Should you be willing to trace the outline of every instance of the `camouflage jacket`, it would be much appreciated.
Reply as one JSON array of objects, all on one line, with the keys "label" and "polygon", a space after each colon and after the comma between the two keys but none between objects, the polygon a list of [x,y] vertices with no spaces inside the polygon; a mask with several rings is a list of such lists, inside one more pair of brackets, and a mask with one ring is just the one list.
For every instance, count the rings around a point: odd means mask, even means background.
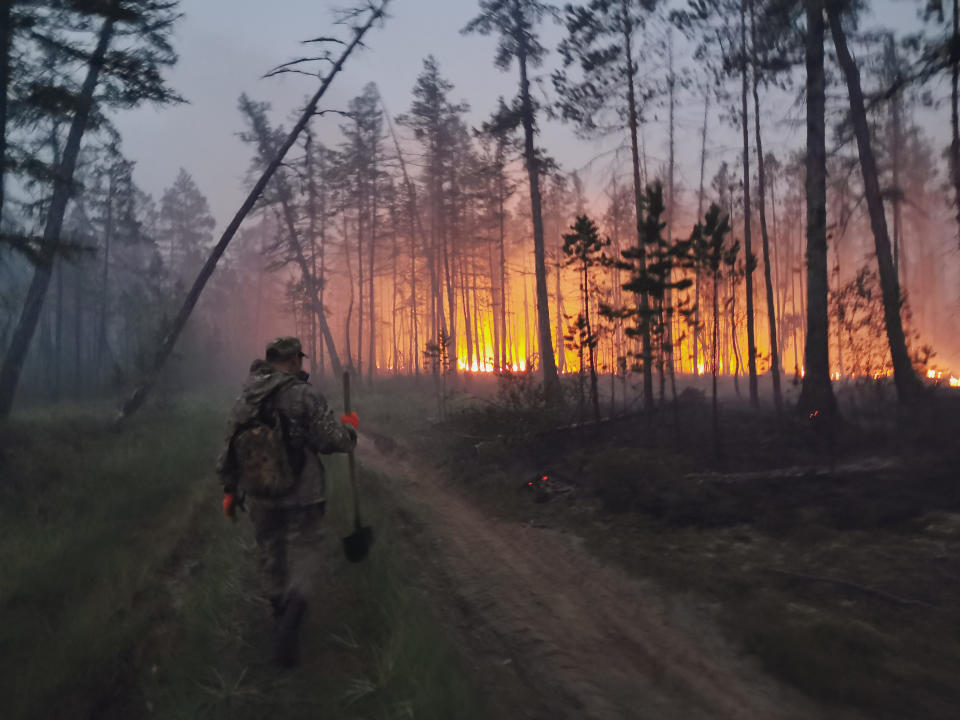
[{"label": "camouflage jacket", "polygon": [[226,492],[236,488],[235,460],[231,451],[231,443],[238,429],[253,420],[264,403],[280,415],[292,468],[298,477],[296,487],[290,495],[272,499],[258,499],[257,502],[277,507],[290,507],[313,504],[325,500],[325,484],[324,469],[318,455],[339,452],[347,452],[354,447],[355,439],[346,426],[336,420],[323,395],[305,380],[275,369],[263,360],[255,360],[251,366],[249,376],[231,410],[224,446],[217,463],[217,472]]}]

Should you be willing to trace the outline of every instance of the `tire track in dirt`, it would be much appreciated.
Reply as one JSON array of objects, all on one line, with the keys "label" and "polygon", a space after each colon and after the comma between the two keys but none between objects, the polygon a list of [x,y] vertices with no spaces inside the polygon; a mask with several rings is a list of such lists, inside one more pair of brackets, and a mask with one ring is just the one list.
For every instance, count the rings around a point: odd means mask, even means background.
[{"label": "tire track in dirt", "polygon": [[651,581],[633,578],[602,564],[568,535],[490,517],[444,484],[439,473],[419,466],[405,453],[379,451],[368,437],[357,454],[363,464],[384,478],[381,488],[390,498],[402,534],[425,565],[423,581],[434,605],[455,624],[484,684],[494,684],[514,711],[509,717],[614,720],[723,719],[764,720],[824,717],[804,696],[775,682],[737,652],[687,599],[668,596]]}]

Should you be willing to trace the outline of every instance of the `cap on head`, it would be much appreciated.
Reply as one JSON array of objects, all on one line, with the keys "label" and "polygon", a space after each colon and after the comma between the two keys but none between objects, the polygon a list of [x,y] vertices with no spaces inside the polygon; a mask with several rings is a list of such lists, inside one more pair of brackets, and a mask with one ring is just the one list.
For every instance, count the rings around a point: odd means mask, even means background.
[{"label": "cap on head", "polygon": [[287,336],[277,338],[269,342],[266,347],[266,360],[272,362],[276,361],[281,362],[285,362],[293,359],[297,357],[307,357],[302,351],[302,346],[299,338]]}]

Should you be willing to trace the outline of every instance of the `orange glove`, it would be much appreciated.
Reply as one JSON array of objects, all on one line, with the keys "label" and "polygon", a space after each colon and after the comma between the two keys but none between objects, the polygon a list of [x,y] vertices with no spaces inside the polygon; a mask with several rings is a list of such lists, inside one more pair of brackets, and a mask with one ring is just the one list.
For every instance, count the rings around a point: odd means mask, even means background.
[{"label": "orange glove", "polygon": [[222,504],[224,516],[232,520],[236,520],[236,496],[232,493],[226,493],[223,498]]},{"label": "orange glove", "polygon": [[354,411],[348,414],[343,414],[341,417],[341,423],[352,426],[354,430],[358,430],[359,422],[359,418],[356,412]]}]

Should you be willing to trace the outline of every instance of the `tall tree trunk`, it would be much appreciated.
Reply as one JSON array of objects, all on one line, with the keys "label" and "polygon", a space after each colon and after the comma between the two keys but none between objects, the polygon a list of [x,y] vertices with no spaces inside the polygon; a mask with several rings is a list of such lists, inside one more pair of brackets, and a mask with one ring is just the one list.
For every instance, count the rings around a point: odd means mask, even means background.
[{"label": "tall tree trunk", "polygon": [[13,0],[0,0],[0,230],[2,230],[2,223],[5,197],[6,159],[7,146],[6,135],[8,107],[8,92],[10,65],[10,54],[12,39],[12,11]]},{"label": "tall tree trunk", "polygon": [[[668,81],[669,103],[669,140],[668,185],[667,226],[666,228],[668,248],[673,249],[672,228],[674,220],[675,174],[675,92],[676,78],[673,67],[673,56],[672,33],[668,28]],[[672,290],[669,285],[672,281],[672,269],[666,277],[667,283],[665,290],[666,318],[665,337],[668,368],[674,411],[677,412],[677,397],[675,375],[675,355],[673,325],[674,310],[672,295]]]},{"label": "tall tree trunk", "polygon": [[107,330],[109,291],[109,267],[111,246],[114,230],[113,208],[115,189],[113,168],[109,168],[108,193],[107,198],[106,221],[104,236],[104,243],[100,283],[100,301],[98,331],[98,339],[95,356],[94,382],[101,383],[101,376],[103,355],[107,341]]},{"label": "tall tree trunk", "polygon": [[[891,134],[890,143],[893,189],[892,187],[893,219],[893,257],[894,273],[897,278],[901,288],[906,292],[906,268],[901,268],[902,250],[902,216],[901,209],[903,194],[900,182],[900,171],[902,143],[901,121],[902,99],[902,93],[898,92],[890,99],[891,127]],[[896,52],[893,37],[887,39],[892,62],[895,68],[897,63]]]},{"label": "tall tree trunk", "polygon": [[409,223],[409,252],[411,280],[410,323],[411,321],[413,349],[411,353],[415,376],[419,378],[420,373],[418,312],[417,305],[416,267],[417,247],[416,238],[425,236],[418,207],[415,186],[409,176],[406,163],[400,147],[391,116],[383,103],[382,95],[378,92],[391,136],[400,166],[406,195],[407,214]]},{"label": "tall tree trunk", "polygon": [[751,222],[752,210],[750,192],[749,138],[748,89],[746,24],[747,0],[741,0],[741,52],[742,56],[741,69],[742,77],[741,108],[741,119],[743,143],[744,230],[746,309],[748,352],[749,391],[750,404],[755,407],[759,404],[756,362],[756,346],[754,322],[753,276],[754,258],[752,251]]},{"label": "tall tree trunk", "polygon": [[[73,177],[82,140],[94,103],[94,93],[114,31],[115,17],[112,11],[101,27],[97,44],[89,61],[86,75],[76,102],[76,112],[72,120],[62,159],[55,174],[53,193],[47,213],[42,246],[22,311],[0,370],[0,420],[9,416],[22,369],[36,329],[51,278],[53,263],[58,249],[63,220],[72,189]],[[115,3],[111,3],[110,10],[115,10]]]},{"label": "tall tree trunk", "polygon": [[347,212],[343,211],[343,242],[344,264],[347,272],[348,284],[348,305],[345,320],[345,349],[347,366],[348,370],[355,370],[355,366],[353,361],[351,337],[351,323],[354,304],[354,280],[350,258],[351,254],[348,238]]},{"label": "tall tree trunk", "polygon": [[[628,123],[631,146],[638,256],[637,261],[643,286],[647,284],[647,267],[642,228],[643,216],[643,190],[640,174],[640,159],[638,135],[638,118],[635,89],[635,68],[632,56],[632,39],[633,27],[628,6],[628,0],[621,0],[622,24],[624,35],[627,70],[627,85]],[[642,345],[644,406],[649,415],[654,407],[652,353],[650,331],[650,316],[649,297],[647,291],[641,291],[640,296],[641,336]]]},{"label": "tall tree trunk", "polygon": [[[562,267],[560,258],[562,250],[559,244],[555,251],[557,259],[555,265],[556,272],[555,285],[556,311],[556,322],[555,329],[558,372],[566,372],[565,348],[563,322],[563,304],[561,282]],[[556,235],[560,236],[560,232]],[[560,241],[562,244],[562,236]]]},{"label": "tall tree trunk", "polygon": [[498,137],[498,175],[497,179],[498,189],[498,216],[500,275],[500,303],[501,347],[500,351],[501,361],[501,368],[506,364],[507,360],[508,335],[506,321],[506,275],[505,242],[506,233],[505,228],[505,191],[504,168],[504,152],[503,143]]},{"label": "tall tree trunk", "polygon": [[[321,83],[320,87],[307,104],[300,117],[226,229],[202,268],[171,327],[158,349],[143,381],[125,402],[117,419],[118,423],[139,409],[161,371],[215,267],[244,219],[253,207],[273,175],[282,163],[285,156],[316,111],[317,104],[350,55],[373,25],[383,17],[386,0],[382,0],[375,7],[370,7],[370,13],[365,23],[354,30],[354,35]],[[327,335],[328,347],[331,351],[331,363],[336,376],[343,371],[333,349],[332,336]],[[326,324],[321,319],[322,327]]]},{"label": "tall tree trunk", "polygon": [[719,308],[719,291],[720,279],[718,270],[714,269],[713,273],[712,312],[713,318],[711,351],[712,395],[712,427],[715,459],[719,459],[721,455],[720,427],[718,409],[718,385],[719,363],[719,325],[720,321]]},{"label": "tall tree trunk", "polygon": [[498,271],[494,257],[495,247],[495,240],[491,240],[487,247],[487,264],[490,281],[491,324],[493,332],[492,346],[494,371],[498,373],[503,370],[503,361],[501,355],[501,340],[504,330],[501,325],[498,304],[499,300]]},{"label": "tall tree trunk", "polygon": [[833,1],[827,4],[830,26],[839,63],[844,73],[850,99],[851,117],[857,141],[865,192],[876,249],[884,307],[884,315],[898,398],[901,404],[915,400],[921,386],[910,361],[900,314],[901,296],[891,257],[891,249],[875,157],[872,148],[858,68],[849,50],[838,7]]},{"label": "tall tree trunk", "polygon": [[[310,304],[320,324],[320,330],[324,337],[330,357],[332,368],[336,375],[342,374],[342,368],[336,348],[334,339],[326,317],[326,311],[320,299],[321,287],[313,275],[308,261],[304,253],[302,244],[297,234],[296,221],[289,188],[281,177],[278,184],[283,220],[285,224],[291,248],[294,252],[294,258],[298,265],[306,285],[310,300]],[[350,355],[348,347],[347,353],[349,362]]]},{"label": "tall tree trunk", "polygon": [[831,416],[836,413],[836,404],[830,380],[828,344],[829,340],[826,214],[825,80],[824,73],[824,33],[823,0],[806,0],[807,28],[806,57],[807,85],[807,143],[806,166],[807,226],[807,327],[805,349],[803,385],[797,408],[804,413],[819,411]]},{"label": "tall tree trunk", "polygon": [[[703,221],[704,183],[705,175],[705,164],[707,133],[707,124],[710,94],[708,89],[705,93],[704,108],[704,115],[701,138],[700,170],[699,181],[697,213],[697,224]],[[699,263],[696,269],[693,339],[693,370],[696,375],[700,375],[699,353],[700,333],[701,273]]]},{"label": "tall tree trunk", "polygon": [[378,192],[376,179],[377,175],[377,159],[374,155],[373,162],[372,198],[372,209],[370,221],[370,231],[368,253],[368,271],[369,275],[368,286],[369,315],[368,320],[368,352],[367,375],[368,383],[372,382],[373,378],[376,373],[376,348],[375,343],[376,339],[375,288],[375,256],[378,227]]},{"label": "tall tree trunk", "polygon": [[358,266],[357,281],[358,314],[357,355],[356,373],[358,378],[362,379],[363,375],[364,309],[364,277],[363,273],[364,263],[363,253],[364,229],[366,222],[366,190],[358,169],[358,181],[357,185],[358,199],[357,230],[357,260]]},{"label": "tall tree trunk", "polygon": [[399,358],[397,316],[399,311],[398,306],[398,273],[399,251],[398,226],[395,191],[390,194],[390,209],[392,244],[392,286],[391,309],[392,373],[395,375],[399,374]]},{"label": "tall tree trunk", "polygon": [[54,352],[55,358],[54,402],[59,402],[62,395],[63,335],[64,303],[63,264],[59,261],[56,266],[56,311],[55,344]]},{"label": "tall tree trunk", "polygon": [[737,335],[736,308],[736,273],[731,271],[730,302],[729,301],[730,310],[729,316],[730,320],[730,328],[731,350],[735,367],[733,371],[733,379],[736,395],[740,397],[739,375],[742,369],[742,356]]},{"label": "tall tree trunk", "polygon": [[584,284],[585,288],[584,299],[584,306],[588,343],[590,370],[591,392],[592,403],[595,421],[599,423],[600,419],[599,394],[596,364],[596,348],[593,339],[589,297],[590,297],[588,268],[584,266]]},{"label": "tall tree trunk", "polygon": [[541,195],[539,182],[540,168],[534,145],[534,114],[527,73],[527,55],[525,47],[521,47],[518,56],[520,71],[521,118],[524,131],[524,153],[529,182],[534,241],[536,292],[536,299],[538,315],[538,343],[544,388],[544,396],[548,405],[555,406],[562,404],[562,394],[552,345],[545,260],[545,253]]},{"label": "tall tree trunk", "polygon": [[[304,159],[307,184],[307,201],[308,223],[311,275],[316,280],[317,276],[317,187],[313,167],[313,137],[311,127],[309,123],[305,129],[305,150]],[[310,306],[304,309],[310,313],[310,371],[312,375],[316,375],[318,365],[317,348],[317,330],[316,315]],[[321,281],[317,280],[322,285]]]},{"label": "tall tree trunk", "polygon": [[74,287],[74,336],[73,393],[75,398],[81,398],[83,385],[82,380],[82,343],[84,335],[83,330],[83,277],[79,263],[73,265]]},{"label": "tall tree trunk", "polygon": [[960,0],[953,0],[953,8],[952,21],[953,27],[951,44],[953,55],[953,59],[951,75],[951,144],[950,148],[951,158],[951,175],[954,187],[954,198],[958,231],[958,244],[960,244],[960,12]]},{"label": "tall tree trunk", "polygon": [[[771,270],[770,245],[766,217],[766,189],[765,164],[761,134],[759,92],[758,88],[759,78],[759,71],[756,57],[753,57],[753,89],[755,132],[758,168],[759,213],[761,229],[765,287],[768,321],[772,379],[775,409],[779,416],[782,411],[782,402],[779,349],[777,342],[776,309]],[[752,44],[756,48],[756,32],[754,7],[752,0],[750,7]]]}]

